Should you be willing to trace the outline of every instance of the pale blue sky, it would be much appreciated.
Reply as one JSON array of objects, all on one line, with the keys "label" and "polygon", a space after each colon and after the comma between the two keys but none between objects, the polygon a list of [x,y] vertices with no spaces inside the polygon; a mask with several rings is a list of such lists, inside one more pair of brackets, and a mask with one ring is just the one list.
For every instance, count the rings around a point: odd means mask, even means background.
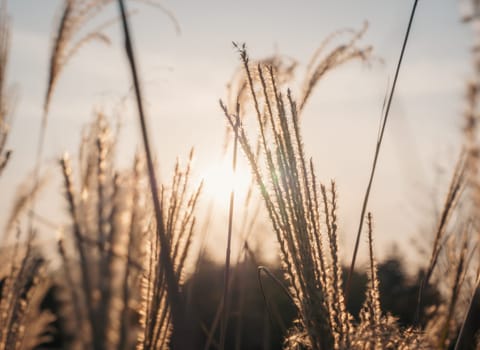
[{"label": "pale blue sky", "polygon": [[[164,176],[168,174],[177,155],[184,157],[192,145],[197,149],[197,173],[220,155],[225,123],[217,101],[226,95],[225,86],[238,64],[238,58],[230,42],[246,42],[252,58],[269,56],[276,50],[305,64],[325,35],[344,27],[360,28],[366,19],[370,24],[362,44],[373,45],[375,54],[384,60],[384,64],[375,64],[370,68],[354,63],[339,69],[321,82],[304,114],[304,139],[308,154],[314,158],[320,178],[324,181],[335,178],[339,187],[343,241],[349,254],[372,157],[383,97],[394,70],[412,1],[389,0],[285,1],[164,1],[164,6],[174,13],[181,27],[181,35],[176,35],[174,26],[162,12],[134,1],[127,4],[139,10],[131,19],[144,86],[152,135]],[[471,72],[469,50],[472,45],[471,29],[459,21],[459,2],[444,0],[420,0],[381,156],[370,207],[376,217],[378,245],[394,242],[404,243],[422,227],[432,224],[431,213],[436,164],[450,165],[454,160],[459,140],[465,81]],[[12,161],[0,182],[2,196],[1,211],[6,211],[16,183],[33,167],[42,103],[45,91],[50,43],[61,0],[9,0],[12,23],[12,43],[9,80],[18,86],[19,98],[9,144],[14,152]],[[49,122],[45,158],[52,161],[66,150],[75,154],[81,126],[92,119],[92,109],[101,109],[109,113],[128,91],[129,77],[117,24],[107,30],[113,41],[109,47],[94,43],[83,48],[67,67],[60,79],[53,99]],[[123,115],[125,126],[120,152],[128,159],[139,143],[136,115],[127,107]],[[64,205],[59,196],[51,195],[47,205],[40,208],[41,214],[54,216]],[[117,6],[112,6],[102,18],[108,19],[116,14]],[[59,171],[51,161],[52,173]]]}]

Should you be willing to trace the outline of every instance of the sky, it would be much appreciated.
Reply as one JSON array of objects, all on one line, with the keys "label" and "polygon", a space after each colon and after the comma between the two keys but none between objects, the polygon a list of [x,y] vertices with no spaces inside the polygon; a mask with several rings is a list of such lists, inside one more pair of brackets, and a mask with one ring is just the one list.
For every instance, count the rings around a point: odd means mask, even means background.
[{"label": "sky", "polygon": [[[160,3],[176,17],[181,33],[165,13],[140,1],[127,1],[128,7],[134,11],[131,17],[134,39],[144,90],[151,135],[158,159],[162,179],[168,178],[177,156],[185,159],[191,146],[196,148],[195,169],[198,178],[210,176],[211,170],[221,159],[226,124],[217,100],[226,97],[226,86],[239,64],[239,58],[231,42],[246,42],[251,58],[263,58],[277,53],[299,60],[298,77],[302,75],[310,57],[326,36],[345,27],[359,30],[367,20],[369,27],[360,45],[372,45],[376,59],[371,65],[350,63],[329,74],[317,87],[302,117],[304,141],[307,154],[313,158],[319,178],[323,183],[335,178],[339,192],[341,240],[346,256],[350,256],[372,160],[384,94],[392,80],[412,2],[394,0],[252,1],[162,1]],[[470,50],[473,44],[472,29],[460,21],[460,5],[458,1],[420,0],[393,104],[369,206],[375,218],[375,235],[380,257],[395,243],[407,254],[412,254],[412,240],[426,240],[434,225],[434,209],[441,204],[451,170],[460,145],[465,86],[471,71]],[[136,115],[130,105],[121,103],[129,96],[130,82],[118,22],[104,30],[111,40],[110,45],[93,42],[87,44],[73,57],[59,79],[49,114],[44,168],[51,173],[52,183],[39,209],[40,213],[60,225],[66,222],[61,218],[66,206],[61,197],[56,159],[66,151],[74,155],[79,145],[81,127],[92,120],[95,111],[121,115],[123,126],[119,162],[127,165],[140,143]],[[2,194],[1,212],[7,213],[16,187],[33,168],[47,78],[49,53],[61,2],[52,0],[9,0],[8,5],[11,18],[12,34],[8,81],[14,86],[18,97],[8,145],[13,151],[13,157],[0,182]],[[211,240],[213,250],[224,251],[228,197],[216,199],[217,214]],[[98,24],[117,16],[117,6],[111,6],[94,22]],[[299,81],[292,83],[292,91],[299,91]],[[212,190],[204,196],[216,196]]]}]

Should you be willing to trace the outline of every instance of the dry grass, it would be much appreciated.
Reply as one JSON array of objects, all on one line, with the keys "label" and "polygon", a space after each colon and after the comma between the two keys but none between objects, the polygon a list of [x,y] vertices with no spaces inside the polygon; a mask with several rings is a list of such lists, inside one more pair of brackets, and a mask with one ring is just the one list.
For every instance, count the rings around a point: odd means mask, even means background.
[{"label": "dry grass", "polygon": [[[255,74],[259,77],[262,88],[261,94],[256,92],[246,50],[243,45],[239,50],[249,84],[252,101],[256,112],[257,126],[260,131],[263,157],[257,155],[244,128],[239,129],[239,141],[250,164],[261,193],[280,247],[281,258],[289,289],[298,311],[298,319],[286,337],[286,348],[330,349],[375,348],[428,348],[428,344],[415,330],[399,328],[391,317],[381,315],[378,296],[378,282],[375,277],[375,266],[371,244],[371,217],[369,221],[371,272],[371,283],[367,293],[367,300],[362,312],[362,322],[357,324],[347,311],[343,290],[338,241],[337,192],[334,181],[328,187],[318,184],[312,161],[307,161],[302,143],[297,106],[289,90],[285,95],[278,90],[273,67],[257,65]],[[237,116],[231,114],[223,107],[230,126],[235,127]]]},{"label": "dry grass", "polygon": [[[186,293],[183,287],[186,264],[195,235],[195,212],[201,191],[190,184],[193,150],[184,168],[177,161],[170,184],[158,184],[149,137],[148,122],[142,99],[142,87],[135,58],[125,1],[118,0],[127,58],[133,83],[144,151],[135,157],[129,169],[118,169],[115,163],[117,141],[106,116],[99,113],[84,135],[77,162],[65,155],[59,160],[69,224],[61,228],[56,248],[60,269],[53,273],[36,244],[33,203],[42,183],[39,170],[49,107],[61,72],[80,47],[91,40],[110,41],[102,32],[104,24],[83,35],[81,30],[113,0],[65,0],[52,46],[39,145],[32,186],[18,196],[4,234],[17,230],[15,246],[3,245],[0,298],[0,349],[31,349],[48,340],[52,322],[59,319],[70,336],[65,346],[72,349],[193,349],[192,327],[198,320],[189,318]],[[479,283],[478,224],[479,195],[478,172],[478,71],[468,87],[464,153],[458,159],[432,241],[432,248],[418,296],[417,322],[414,327],[402,327],[393,316],[383,311],[374,248],[373,216],[367,213],[368,190],[361,215],[359,237],[364,217],[367,223],[369,267],[365,301],[357,320],[347,310],[348,287],[344,288],[338,212],[339,196],[335,181],[327,185],[318,182],[313,162],[305,153],[302,137],[301,114],[315,87],[330,71],[352,60],[372,61],[372,47],[361,47],[359,43],[367,26],[358,31],[344,30],[330,35],[313,55],[297,99],[285,86],[294,79],[297,62],[277,56],[251,63],[244,45],[236,45],[243,65],[230,84],[228,101],[221,106],[234,136],[233,166],[235,170],[238,142],[248,161],[278,244],[286,286],[263,266],[257,271],[272,278],[295,306],[296,320],[285,332],[284,349],[448,349],[469,342],[464,331],[471,319],[473,299]],[[0,9],[0,174],[6,168],[10,153],[6,148],[12,99],[6,92],[6,70],[8,58],[9,30],[5,2]],[[230,244],[233,230],[235,192],[231,191],[223,297],[211,329],[201,324],[208,336],[207,346],[225,349],[230,300],[230,281],[240,277],[232,273]],[[41,300],[52,283],[60,289],[61,310],[55,315],[41,309]],[[249,220],[243,216],[244,249],[236,261],[257,261],[248,244],[248,237],[254,226],[255,216]],[[442,290],[442,302],[425,313],[423,306],[424,291],[432,283]],[[26,240],[21,239],[17,222],[30,205],[30,224]],[[252,109],[259,136],[252,140],[243,124]],[[349,35],[346,43],[327,50],[333,39],[344,34]],[[241,349],[242,322],[237,322],[235,348]],[[388,113],[387,107],[376,151],[375,160],[378,155]],[[238,300],[240,319],[246,302],[244,291]],[[273,305],[269,305],[270,317],[282,321]],[[221,324],[219,341],[215,340],[217,323]],[[251,206],[253,196],[250,192],[244,206]]]},{"label": "dry grass", "polygon": [[6,88],[6,70],[8,62],[8,55],[10,40],[10,33],[8,19],[6,9],[6,2],[2,0],[0,11],[0,176],[7,164],[10,156],[10,151],[5,149],[9,128],[8,120],[11,112],[11,95],[9,98]]},{"label": "dry grass", "polygon": [[[131,170],[118,172],[113,164],[114,151],[109,127],[101,114],[92,126],[88,136],[84,142],[80,167],[80,182],[78,186],[74,185],[73,173],[69,158],[65,155],[61,161],[66,197],[72,222],[71,228],[59,242],[59,253],[63,260],[64,274],[60,277],[64,290],[64,301],[74,309],[66,309],[63,316],[71,325],[75,337],[74,346],[81,348],[108,349],[129,349],[134,346],[138,349],[163,348],[168,341],[171,331],[171,311],[168,299],[166,281],[161,268],[161,246],[158,242],[150,193],[147,185],[147,172],[141,156],[136,158]],[[162,207],[164,231],[171,247],[171,258],[174,264],[176,283],[181,283],[186,261],[193,236],[195,220],[194,211],[201,188],[190,193],[189,185],[191,153],[188,166],[184,170],[177,163],[170,186],[160,188],[159,196]]]},{"label": "dry grass", "polygon": [[[27,194],[18,196],[11,215],[4,233],[1,250],[0,273],[0,349],[29,349],[45,340],[42,334],[54,317],[53,315],[40,311],[39,306],[42,294],[50,283],[46,273],[46,265],[44,260],[36,249],[33,234],[29,234],[29,239],[22,245],[19,241],[21,229],[17,226],[17,239],[15,245],[11,246],[6,240],[7,233],[12,230],[17,217],[24,206],[31,196],[31,190]],[[0,176],[7,165],[11,152],[6,147],[9,130],[9,121],[12,112],[13,96],[7,91],[6,82],[6,73],[10,41],[9,21],[6,10],[6,1],[2,1],[0,8]]]}]

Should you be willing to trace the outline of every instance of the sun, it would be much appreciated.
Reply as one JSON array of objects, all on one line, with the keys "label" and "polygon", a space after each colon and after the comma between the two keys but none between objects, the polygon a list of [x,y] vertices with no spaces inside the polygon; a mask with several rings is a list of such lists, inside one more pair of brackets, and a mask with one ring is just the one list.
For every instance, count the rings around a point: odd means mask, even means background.
[{"label": "sun", "polygon": [[234,173],[231,163],[226,158],[224,160],[210,165],[202,173],[202,177],[204,181],[204,193],[207,198],[211,198],[221,205],[223,203],[228,206],[229,197],[232,190],[234,190],[236,201],[244,200],[246,196],[252,181],[252,177],[250,172],[244,164],[239,163]]}]

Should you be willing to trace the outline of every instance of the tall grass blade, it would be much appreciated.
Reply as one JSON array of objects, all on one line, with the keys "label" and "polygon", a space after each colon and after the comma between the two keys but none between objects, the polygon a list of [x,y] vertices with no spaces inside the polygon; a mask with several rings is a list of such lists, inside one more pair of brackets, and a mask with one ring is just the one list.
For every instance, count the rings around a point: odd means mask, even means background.
[{"label": "tall grass blade", "polygon": [[399,74],[408,40],[412,25],[418,2],[418,0],[414,0],[414,2],[408,24],[396,69],[395,74],[383,117],[382,118],[382,124],[379,136],[378,137],[371,171],[366,191],[361,210],[359,226],[357,233],[355,245],[351,263],[346,284],[345,297],[345,302],[348,303],[351,285],[352,277],[355,266],[363,224],[374,176],[375,174],[377,163],[389,114]]},{"label": "tall grass blade", "polygon": [[184,335],[177,337],[175,331],[179,331],[188,329],[184,305],[182,302],[177,279],[175,273],[171,256],[171,249],[169,241],[166,235],[163,219],[162,207],[160,202],[159,191],[151,149],[147,131],[148,129],[142,101],[141,87],[133,49],[129,26],[125,5],[123,0],[118,0],[125,43],[125,50],[130,67],[134,88],[142,136],[146,158],[149,181],[157,224],[157,238],[161,247],[160,254],[160,262],[162,265],[162,270],[165,276],[167,287],[168,300],[171,308],[171,316],[174,331],[172,337],[172,347],[185,349],[189,347],[189,337]]},{"label": "tall grass blade", "polygon": [[[235,190],[233,187],[230,194],[228,224],[227,241],[224,282],[223,301],[220,341],[220,349],[223,350],[225,347],[226,334],[228,323],[228,310],[229,306],[228,299],[229,294],[230,272],[231,241],[232,235],[235,194]],[[232,165],[233,174],[235,174],[237,165],[238,134],[238,130],[240,122],[239,111],[239,105],[237,105],[236,122],[234,130],[234,141]]]}]

